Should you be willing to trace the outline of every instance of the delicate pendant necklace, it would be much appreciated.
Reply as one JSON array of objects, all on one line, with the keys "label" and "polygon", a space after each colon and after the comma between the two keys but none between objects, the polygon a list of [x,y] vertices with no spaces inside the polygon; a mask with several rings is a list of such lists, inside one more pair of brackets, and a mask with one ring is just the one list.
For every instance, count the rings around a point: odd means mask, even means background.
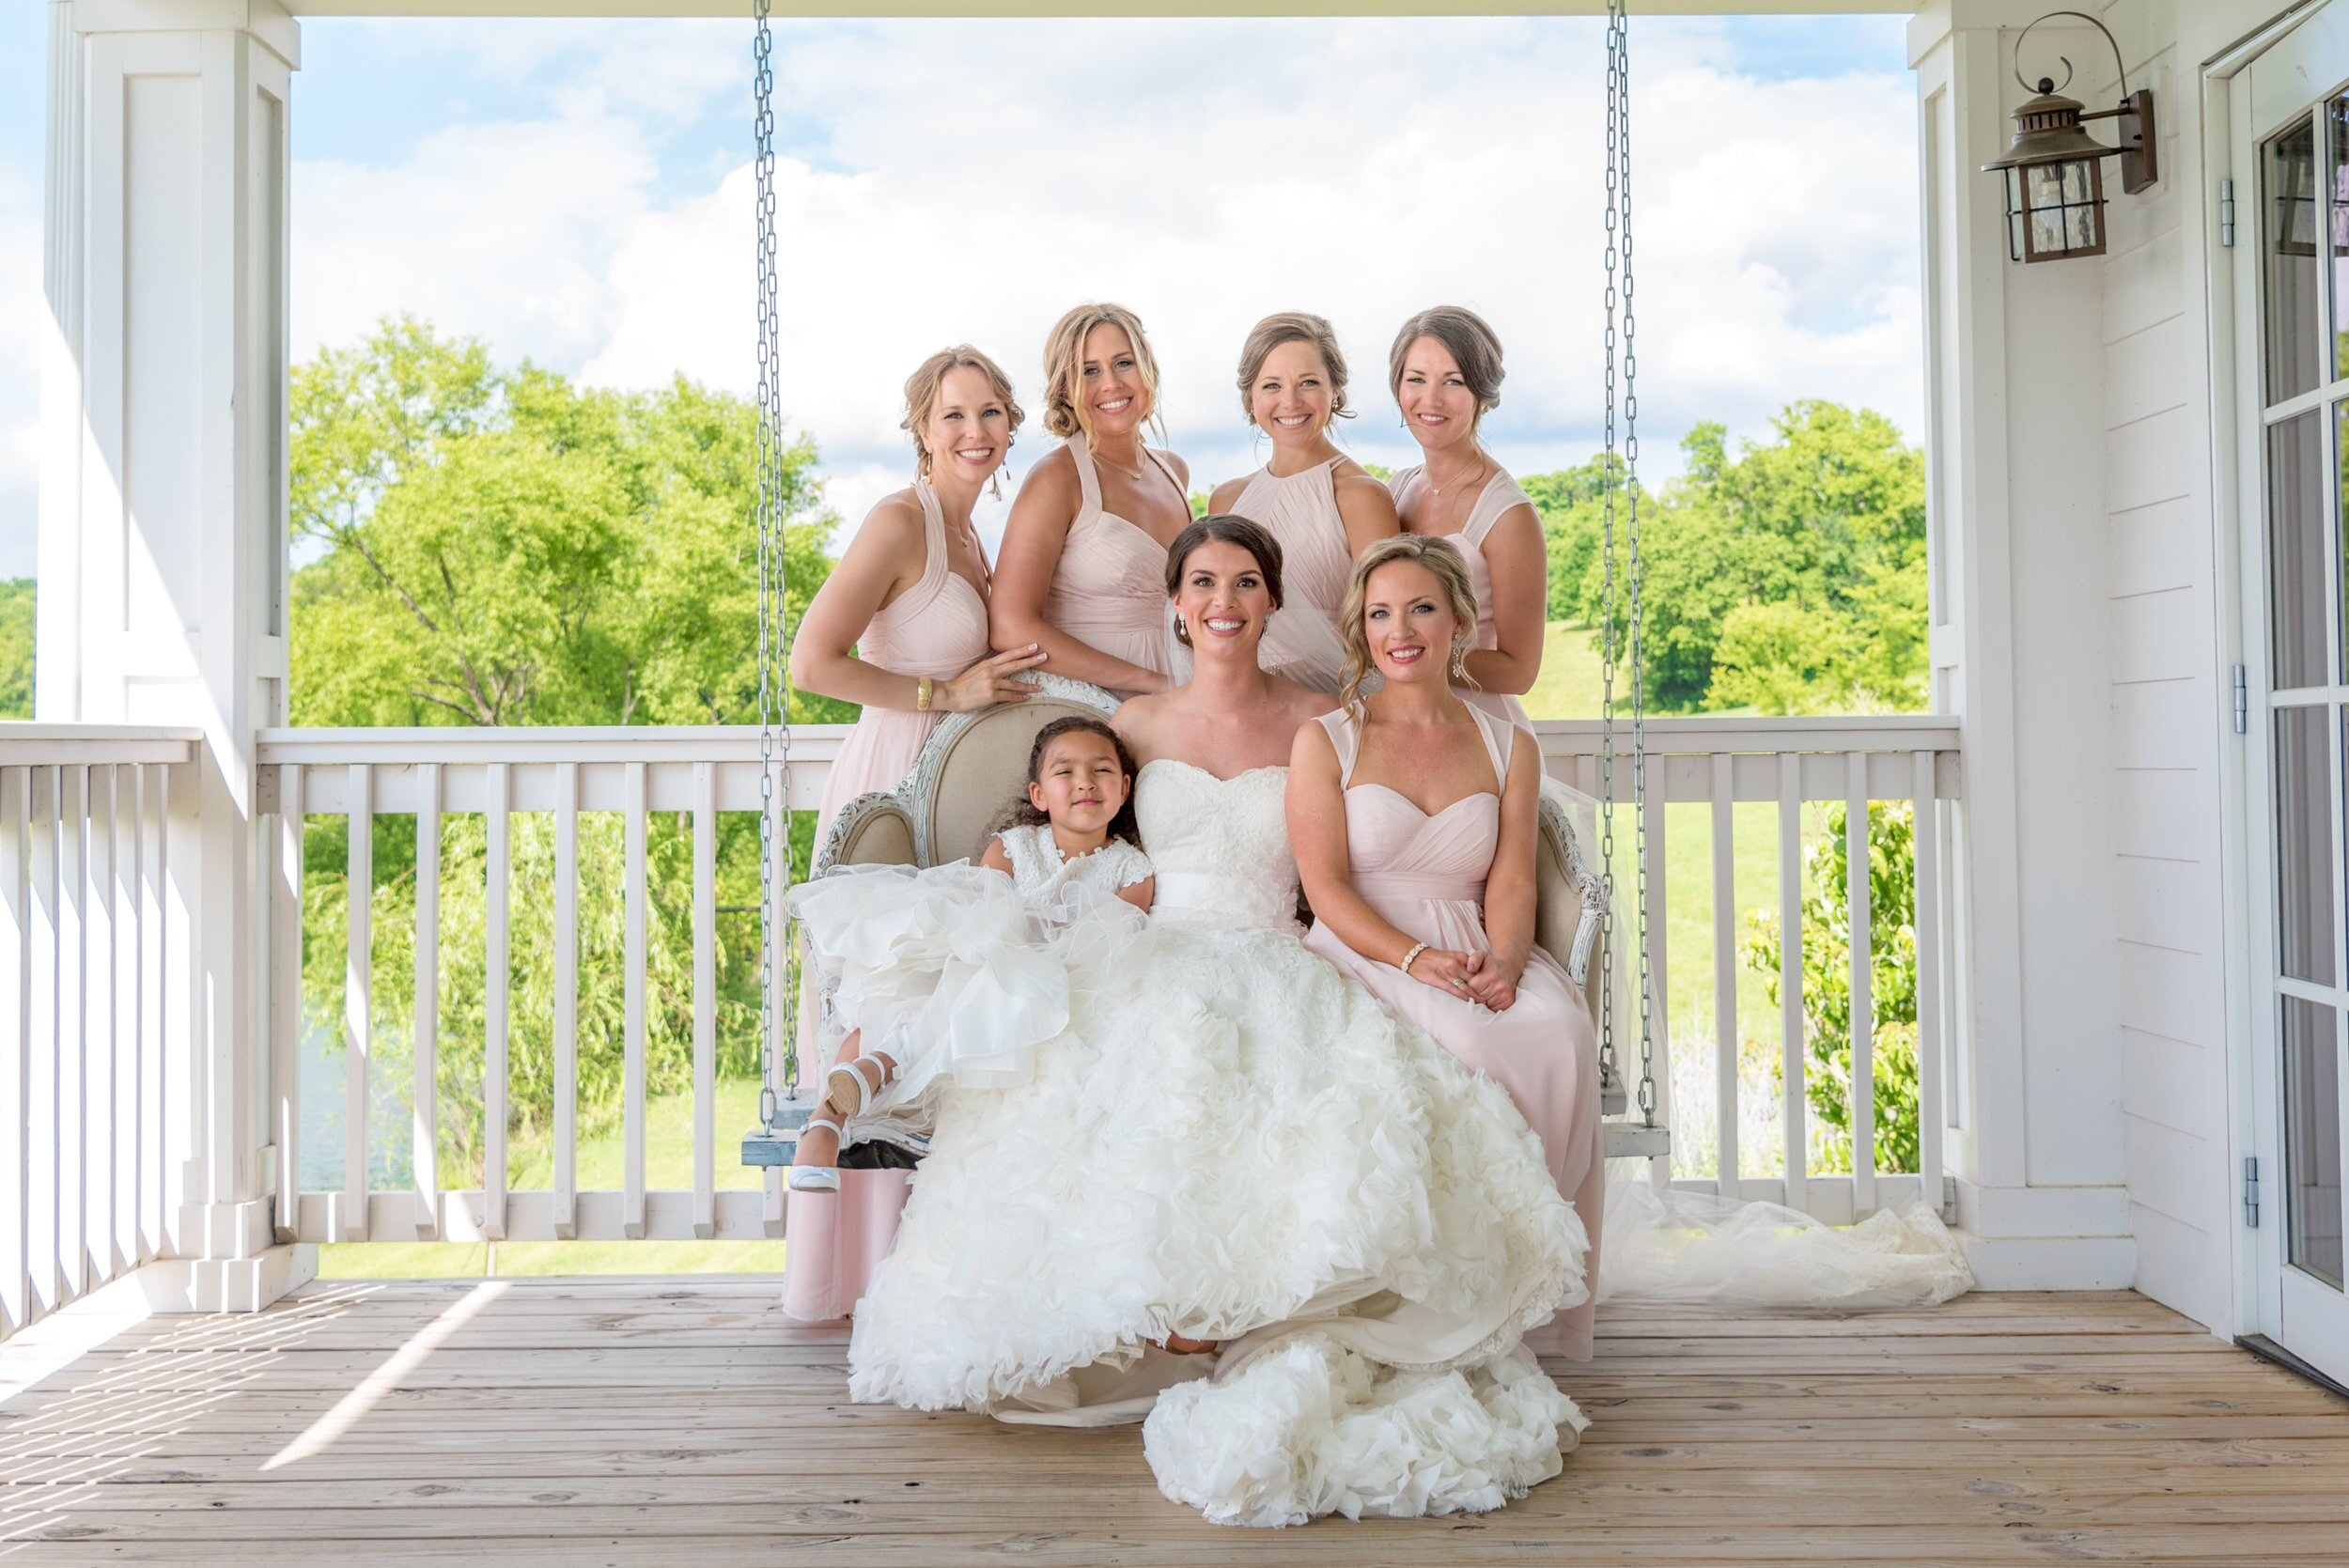
[{"label": "delicate pendant necklace", "polygon": [[[1438,486],[1429,475],[1427,476],[1427,487],[1431,495],[1439,499],[1445,492],[1447,488],[1456,489],[1456,485],[1453,487]],[[1487,460],[1481,457],[1471,475],[1472,478],[1482,478],[1486,472]]]},{"label": "delicate pendant necklace", "polygon": [[1145,471],[1141,465],[1130,469],[1097,452],[1093,454],[1096,458],[1138,484],[1143,480]]}]

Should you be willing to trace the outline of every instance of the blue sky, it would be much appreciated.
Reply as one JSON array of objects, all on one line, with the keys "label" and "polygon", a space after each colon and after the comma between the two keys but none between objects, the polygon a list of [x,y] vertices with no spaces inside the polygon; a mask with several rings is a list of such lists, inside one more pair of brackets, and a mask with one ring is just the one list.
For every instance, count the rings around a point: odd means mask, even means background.
[{"label": "blue sky", "polygon": [[[1378,374],[1393,321],[1440,299],[1484,309],[1509,343],[1511,380],[1491,429],[1502,460],[1531,471],[1585,458],[1596,441],[1601,34],[1593,20],[789,23],[779,27],[791,417],[818,440],[835,505],[849,522],[905,474],[894,398],[908,368],[933,346],[968,337],[998,354],[1034,399],[1042,334],[1065,303],[1118,297],[1143,312],[1168,371],[1167,427],[1203,487],[1258,460],[1236,407],[1229,363],[1249,322],[1270,309],[1317,308],[1334,318],[1358,369],[1353,449],[1375,461],[1410,458]],[[397,309],[601,384],[653,385],[677,372],[746,391],[750,376],[747,27],[733,23],[307,22],[294,111],[294,333],[298,352],[349,340]],[[1787,399],[1818,396],[1878,407],[1913,431],[1921,411],[1913,98],[1899,18],[1638,19],[1634,29],[1645,452],[1660,472],[1688,423],[1710,417],[1756,437]],[[0,4],[0,576],[32,570],[46,4]]]}]

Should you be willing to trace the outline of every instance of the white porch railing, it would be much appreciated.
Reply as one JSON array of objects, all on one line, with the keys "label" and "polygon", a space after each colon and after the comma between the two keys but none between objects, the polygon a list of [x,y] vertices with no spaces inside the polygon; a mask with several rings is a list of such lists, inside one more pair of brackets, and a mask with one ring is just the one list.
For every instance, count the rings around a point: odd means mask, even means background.
[{"label": "white porch railing", "polygon": [[[722,1187],[743,1127],[717,1124],[714,846],[721,815],[759,809],[759,738],[746,729],[430,730],[265,731],[257,745],[260,840],[250,919],[265,923],[266,1135],[261,1144],[279,1240],[752,1238],[780,1234],[780,1186]],[[1946,802],[1961,789],[1956,724],[1941,718],[1651,721],[1646,823],[1653,865],[1665,865],[1671,805],[1707,807],[1711,830],[1716,1178],[1681,1184],[1781,1201],[1836,1221],[1920,1194],[1940,1203],[1944,1054],[1952,1036]],[[165,896],[163,815],[192,809],[194,733],[11,726],[0,742],[0,1012],[29,1048],[9,1052],[1,1079],[0,1168],[17,1177],[0,1223],[6,1325],[12,1327],[167,1249],[166,1118],[171,1034],[188,1016],[184,916]],[[1812,802],[1845,802],[1850,845],[1852,1172],[1811,1170],[1801,962],[1803,809]],[[1871,936],[1884,913],[1868,908],[1867,802],[1916,801],[1920,1170],[1875,1170]],[[646,1187],[647,825],[656,814],[681,814],[692,835],[692,1186],[662,1192]],[[623,844],[622,1171],[616,1188],[583,1188],[578,1182],[580,826],[592,814],[616,814]],[[440,1160],[440,834],[444,816],[478,814],[486,841],[479,1188],[444,1190]],[[302,853],[303,822],[323,815],[349,819],[338,1172],[327,1190],[302,1182]],[[1737,1177],[1757,1163],[1740,1145],[1735,806],[1743,801],[1777,806],[1781,1126],[1775,1175]],[[371,931],[372,818],[391,814],[416,818],[415,960],[406,1189],[373,1186],[368,1110],[382,1084]],[[506,1139],[512,1001],[506,984],[517,896],[551,906],[554,976],[552,1027],[552,1179],[545,1188],[514,1188]],[[1599,784],[1599,725],[1570,720],[1537,724],[1553,773],[1594,795]],[[794,732],[788,808],[813,808],[845,731],[814,725]],[[1660,873],[1647,890],[1659,1040],[1670,1041],[1670,892]],[[515,864],[514,814],[549,813],[554,847],[551,877]],[[1626,726],[1617,733],[1616,793],[1630,796]],[[1620,1030],[1626,1077],[1639,1076],[1636,1027]],[[1618,818],[1618,856],[1628,855],[1628,816]]]},{"label": "white porch railing", "polygon": [[[1671,960],[1665,866],[1671,805],[1709,807],[1716,1111],[1714,1179],[1680,1179],[1675,1185],[1738,1198],[1778,1201],[1836,1224],[1919,1197],[1944,1210],[1945,1052],[1956,1032],[1952,1009],[1949,866],[1954,820],[1940,806],[1962,794],[1959,733],[1955,721],[1927,714],[1793,719],[1735,718],[1649,720],[1645,823],[1651,868],[1647,902],[1658,1094],[1669,1094]],[[1822,1174],[1810,1170],[1807,1048],[1802,958],[1803,808],[1811,803],[1842,803],[1846,809],[1850,1089],[1851,1172]],[[1740,1115],[1737,893],[1735,884],[1735,808],[1740,802],[1771,802],[1777,808],[1781,1150],[1775,1177],[1741,1176]],[[1874,929],[1902,914],[1915,922],[1918,1083],[1918,1172],[1891,1173],[1875,1170]],[[1870,909],[1869,803],[1904,800],[1914,804],[1915,908],[1882,912]],[[1603,751],[1597,721],[1537,722],[1550,772],[1587,794],[1599,794]],[[1619,1052],[1626,1079],[1638,1079],[1639,1045],[1628,926],[1620,922],[1615,963]],[[1627,906],[1632,883],[1629,813],[1617,820],[1616,896]],[[1631,797],[1627,724],[1617,724],[1614,789],[1619,801]],[[1689,1128],[1673,1126],[1684,1146]]]},{"label": "white porch railing", "polygon": [[193,1092],[184,1078],[194,1020],[184,904],[167,875],[172,844],[194,816],[195,729],[0,724],[0,1338],[172,1250],[180,1188],[172,1165],[191,1153]]}]

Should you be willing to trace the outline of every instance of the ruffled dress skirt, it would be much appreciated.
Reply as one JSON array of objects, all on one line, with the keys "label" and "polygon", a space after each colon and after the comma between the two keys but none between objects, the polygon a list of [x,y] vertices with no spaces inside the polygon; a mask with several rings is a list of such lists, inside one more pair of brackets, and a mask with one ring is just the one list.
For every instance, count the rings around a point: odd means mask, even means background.
[{"label": "ruffled dress skirt", "polygon": [[[856,1400],[990,1412],[1004,1420],[1088,1424],[1149,1418],[1145,1448],[1165,1493],[1227,1523],[1283,1524],[1325,1512],[1415,1514],[1493,1507],[1555,1471],[1582,1420],[1515,1345],[1523,1331],[1586,1297],[1583,1228],[1503,1088],[1469,1071],[1287,932],[1160,917],[1111,964],[1070,964],[1068,1027],[1035,1046],[1026,1083],[944,1094],[894,1253],[880,1263],[855,1320],[850,1389]],[[1169,1334],[1224,1342],[1214,1363],[1147,1348]]]}]

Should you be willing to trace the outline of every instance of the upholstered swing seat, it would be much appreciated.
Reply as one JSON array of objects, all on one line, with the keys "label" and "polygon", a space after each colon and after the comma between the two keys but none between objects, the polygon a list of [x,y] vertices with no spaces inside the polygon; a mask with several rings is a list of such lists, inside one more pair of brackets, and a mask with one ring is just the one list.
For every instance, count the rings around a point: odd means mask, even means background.
[{"label": "upholstered swing seat", "polygon": [[[909,777],[894,790],[860,796],[842,809],[816,856],[812,876],[821,877],[847,867],[877,865],[931,866],[980,856],[990,826],[1021,787],[1034,737],[1044,725],[1069,715],[1108,719],[1119,704],[1106,690],[1063,677],[1038,674],[1036,697],[948,717],[934,730]],[[1596,966],[1604,962],[1605,890],[1575,831],[1568,796],[1547,780],[1541,804],[1536,940],[1564,970],[1590,1006]],[[917,1157],[926,1143],[918,1131],[877,1117],[850,1122],[841,1156],[844,1165],[894,1161],[896,1150]],[[787,1163],[797,1118],[787,1107],[770,1139],[746,1140],[745,1159],[754,1163]],[[1605,1131],[1609,1157],[1659,1153],[1661,1131],[1634,1125],[1610,1125]],[[1627,1094],[1610,1065],[1602,1083],[1602,1115],[1617,1118],[1626,1110]],[[835,1032],[825,999],[823,1029]]]}]

